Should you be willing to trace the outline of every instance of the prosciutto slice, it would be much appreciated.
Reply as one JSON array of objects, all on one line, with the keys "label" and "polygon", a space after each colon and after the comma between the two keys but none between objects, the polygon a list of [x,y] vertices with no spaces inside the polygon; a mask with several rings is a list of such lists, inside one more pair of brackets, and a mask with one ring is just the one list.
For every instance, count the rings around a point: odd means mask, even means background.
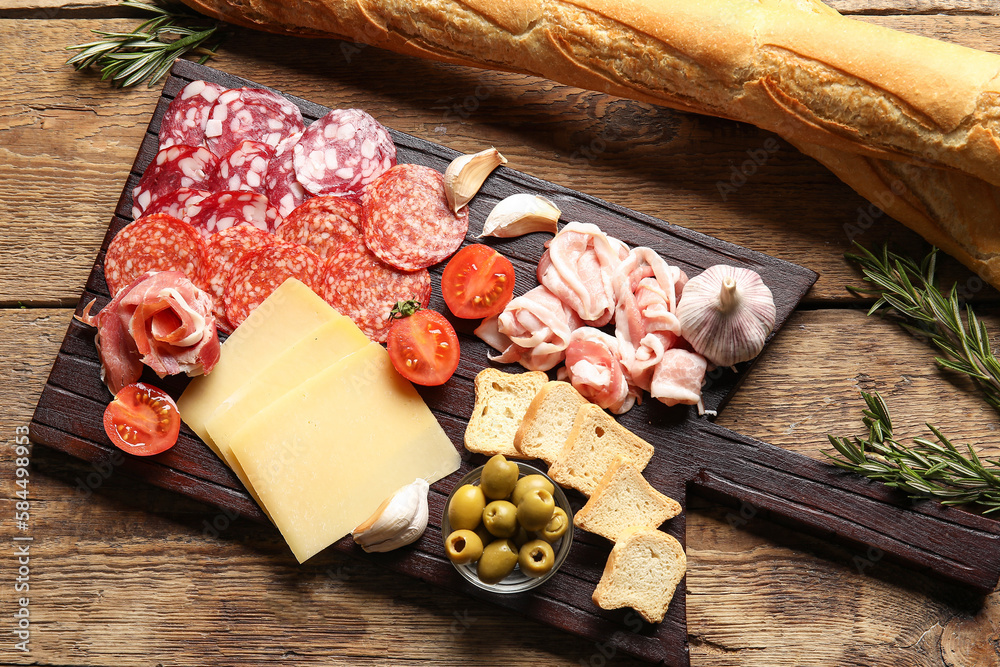
[{"label": "prosciutto slice", "polygon": [[642,389],[649,390],[655,368],[665,353],[675,345],[681,334],[681,325],[675,314],[678,299],[687,280],[686,274],[679,268],[668,264],[651,248],[639,247],[632,250],[612,275],[616,298],[615,321],[615,334],[620,344],[621,359],[630,383]]},{"label": "prosciutto slice", "polygon": [[699,413],[703,412],[701,401],[701,390],[707,367],[707,360],[699,354],[677,347],[664,352],[652,375],[652,379],[649,391],[652,397],[669,406],[680,404],[699,405]]},{"label": "prosciutto slice", "polygon": [[97,327],[96,342],[101,363],[101,378],[113,394],[139,379],[145,363],[161,377],[181,373],[196,375],[210,372],[219,359],[220,350],[211,297],[194,285],[184,274],[174,271],[148,271],[117,293],[113,300],[95,316],[89,315],[95,301],[88,304],[78,319],[85,324]]},{"label": "prosciutto slice", "polygon": [[475,331],[476,335],[502,354],[489,359],[502,363],[518,363],[530,370],[549,370],[562,361],[573,330],[582,326],[579,316],[544,286],[539,286],[512,300],[498,316],[486,319]]},{"label": "prosciutto slice", "polygon": [[592,327],[583,327],[574,331],[566,351],[566,365],[557,372],[559,379],[568,381],[588,400],[616,414],[621,414],[631,409],[640,395],[640,391],[629,384],[622,365],[619,351],[620,343],[617,339]]},{"label": "prosciutto slice", "polygon": [[592,223],[570,222],[554,237],[545,244],[547,248],[540,261],[537,271],[538,280],[578,315],[585,324],[597,327],[607,324],[614,315],[616,301],[612,278],[615,271],[628,253],[628,247],[619,240],[608,236]]}]

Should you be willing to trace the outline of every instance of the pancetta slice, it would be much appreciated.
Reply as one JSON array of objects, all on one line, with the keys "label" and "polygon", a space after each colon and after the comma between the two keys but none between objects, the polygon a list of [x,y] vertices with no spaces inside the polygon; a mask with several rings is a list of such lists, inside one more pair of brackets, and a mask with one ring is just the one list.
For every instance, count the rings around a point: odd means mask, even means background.
[{"label": "pancetta slice", "polygon": [[591,327],[583,327],[574,331],[566,351],[566,365],[558,371],[559,379],[568,381],[588,400],[616,414],[622,414],[632,408],[641,392],[629,384],[622,365],[619,351],[620,343],[616,338]]},{"label": "pancetta slice", "polygon": [[704,411],[701,402],[701,391],[707,367],[707,360],[698,354],[679,347],[666,350],[654,370],[649,391],[652,397],[669,406],[680,404],[699,405],[699,415]]},{"label": "pancetta slice", "polygon": [[498,316],[486,319],[475,331],[476,335],[502,353],[489,359],[502,363],[518,363],[530,370],[549,370],[562,361],[573,330],[582,325],[577,315],[544,286],[539,286],[512,300]]}]

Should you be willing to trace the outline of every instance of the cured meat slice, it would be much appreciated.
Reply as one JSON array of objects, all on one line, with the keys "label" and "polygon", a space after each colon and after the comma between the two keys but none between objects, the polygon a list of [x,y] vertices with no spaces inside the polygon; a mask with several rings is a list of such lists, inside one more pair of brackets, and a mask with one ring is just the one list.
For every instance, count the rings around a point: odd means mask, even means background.
[{"label": "cured meat slice", "polygon": [[207,238],[230,227],[241,224],[249,224],[269,233],[273,233],[280,222],[280,216],[264,194],[242,191],[224,191],[211,194],[199,202],[188,206],[187,213],[191,225]]},{"label": "cured meat slice", "polygon": [[424,308],[428,306],[431,294],[430,276],[426,269],[410,272],[401,271],[381,261],[361,245],[354,246],[345,245],[338,254],[327,259],[321,294],[328,303],[343,315],[350,317],[359,328],[373,341],[386,343],[392,321],[390,317],[392,309],[399,300],[418,300]]},{"label": "cured meat slice", "polygon": [[227,320],[236,328],[279,286],[290,277],[296,278],[317,292],[323,270],[323,261],[313,252],[304,246],[278,241],[249,252],[235,265],[224,293]]},{"label": "cured meat slice", "polygon": [[258,141],[274,147],[287,137],[303,131],[304,125],[301,113],[297,106],[279,94],[265,89],[241,88],[228,90],[219,96],[213,108],[205,129],[206,146],[217,155],[226,155],[243,141]]},{"label": "cured meat slice", "polygon": [[213,193],[209,191],[190,188],[180,188],[172,192],[158,197],[154,203],[150,205],[145,212],[146,216],[158,213],[166,214],[190,224],[191,219],[188,213],[188,206],[197,204]]},{"label": "cured meat slice", "polygon": [[211,190],[216,191],[250,191],[266,195],[265,179],[270,161],[275,153],[275,148],[259,141],[243,141],[224,157],[220,159]]},{"label": "cured meat slice", "polygon": [[294,155],[293,148],[301,136],[301,132],[283,140],[276,148],[274,157],[270,161],[265,181],[265,193],[278,210],[283,218],[308,199],[311,195],[296,178],[294,167]]},{"label": "cured meat slice", "polygon": [[286,216],[276,231],[276,236],[285,241],[297,243],[307,246],[323,258],[331,257],[346,243],[355,244],[363,242],[361,230],[362,207],[354,202],[338,196],[322,196],[308,200]]},{"label": "cured meat slice", "polygon": [[114,296],[120,288],[128,285],[147,271],[179,271],[193,281],[197,281],[202,272],[205,259],[205,244],[199,233],[182,221],[164,214],[156,214],[141,218],[120,230],[109,245],[104,261],[105,277],[110,293]]},{"label": "cured meat slice", "polygon": [[366,185],[396,164],[396,150],[388,130],[366,112],[358,109],[335,109],[309,126],[294,147],[294,167],[298,181],[312,194],[355,195]]},{"label": "cured meat slice", "polygon": [[230,282],[235,266],[249,253],[274,242],[274,236],[252,225],[242,224],[229,228],[211,236],[206,247],[203,269],[198,285],[213,298],[214,305],[213,309],[219,328],[228,333],[235,329],[227,319],[224,298],[225,287]]},{"label": "cured meat slice", "polygon": [[410,271],[428,267],[445,259],[457,250],[465,238],[469,222],[468,207],[463,207],[457,214],[452,211],[446,198],[442,174],[431,168],[413,164],[401,164],[392,168],[364,189],[362,200],[364,212],[362,226],[365,244],[380,259],[401,270]]},{"label": "cured meat slice", "polygon": [[161,122],[159,134],[159,148],[164,148],[179,144],[193,146],[203,146],[205,138],[205,128],[217,99],[226,89],[217,84],[201,80],[191,82],[181,90],[170,104]]},{"label": "cured meat slice", "polygon": [[137,220],[160,196],[168,194],[180,188],[211,189],[211,181],[217,170],[218,160],[214,154],[206,148],[183,145],[175,145],[159,151],[151,163],[146,169],[132,193],[133,198],[132,217]]}]

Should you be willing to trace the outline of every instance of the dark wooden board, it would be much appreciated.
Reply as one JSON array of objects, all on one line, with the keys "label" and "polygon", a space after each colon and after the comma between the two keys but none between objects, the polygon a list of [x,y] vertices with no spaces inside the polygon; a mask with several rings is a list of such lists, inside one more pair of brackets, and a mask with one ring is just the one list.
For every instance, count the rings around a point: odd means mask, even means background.
[{"label": "dark wooden board", "polygon": [[[667,408],[652,400],[622,416],[621,422],[653,443],[657,451],[645,474],[653,485],[684,503],[689,486],[728,499],[746,510],[784,520],[818,533],[879,550],[889,558],[967,585],[976,593],[991,591],[1000,572],[1000,529],[994,520],[927,502],[913,506],[889,490],[828,466],[717,427],[687,408]],[[663,624],[643,624],[631,610],[602,611],[589,599],[611,547],[604,539],[578,531],[569,561],[558,574],[532,594],[512,597],[490,595],[464,582],[444,558],[439,529],[444,498],[464,472],[483,459],[466,453],[461,443],[473,400],[472,377],[488,363],[486,345],[462,331],[463,360],[454,378],[446,386],[421,391],[463,457],[463,469],[432,487],[430,528],[414,548],[381,555],[363,554],[348,537],[333,548],[382,563],[389,568],[451,589],[460,590],[643,659],[674,665],[688,665],[683,583]],[[816,278],[813,271],[701,235],[507,168],[499,168],[471,205],[470,241],[497,200],[516,192],[537,192],[555,201],[564,212],[563,220],[589,221],[632,245],[648,245],[692,275],[717,262],[746,266],[760,273],[775,295],[779,329]],[[74,321],[70,326],[32,420],[32,439],[88,461],[109,461],[115,453],[99,421],[110,395],[100,382],[92,331]],[[230,470],[185,427],[177,446],[162,455],[143,459],[129,457],[120,467],[152,483],[260,521],[266,520]],[[77,310],[93,298],[102,307],[109,299],[103,275],[103,255],[109,241],[130,220],[131,190],[156,151],[159,122],[172,97],[191,80],[201,78],[232,87],[255,84],[213,69],[178,61],[165,85]],[[518,273],[518,294],[535,285],[533,274],[545,237],[536,235],[492,243],[513,260]],[[456,152],[412,136],[393,131],[401,162],[417,162],[443,170]],[[704,391],[706,408],[721,410],[753,363],[712,374]],[[327,113],[327,108],[291,96],[309,121]],[[145,377],[178,396],[187,382],[182,378],[158,379]],[[684,513],[667,523],[665,529],[684,543]],[[432,307],[445,312],[439,293],[440,269],[436,270]],[[585,499],[571,492],[571,501],[578,509]]]}]

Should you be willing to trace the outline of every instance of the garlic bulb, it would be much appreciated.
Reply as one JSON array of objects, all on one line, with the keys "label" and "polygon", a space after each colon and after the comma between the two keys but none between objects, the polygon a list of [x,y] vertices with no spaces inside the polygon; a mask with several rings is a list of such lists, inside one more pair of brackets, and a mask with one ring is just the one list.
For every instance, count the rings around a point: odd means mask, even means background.
[{"label": "garlic bulb", "polygon": [[473,154],[461,155],[453,160],[446,169],[444,176],[444,183],[447,200],[455,213],[472,199],[479,190],[487,177],[496,167],[507,163],[507,159],[499,153],[496,149],[492,148]]},{"label": "garlic bulb", "polygon": [[557,233],[557,222],[561,214],[561,210],[546,198],[536,195],[522,193],[509,196],[498,203],[487,217],[480,237],[491,236],[502,238],[511,238],[538,231]]},{"label": "garlic bulb", "polygon": [[352,531],[353,539],[367,552],[386,552],[416,541],[424,532],[427,526],[429,514],[427,500],[429,485],[426,480],[419,478],[412,483],[399,489],[392,497],[384,501],[372,516]]},{"label": "garlic bulb", "polygon": [[682,335],[696,351],[718,366],[728,366],[754,358],[763,349],[766,338],[773,330],[776,314],[772,293],[757,273],[752,270],[725,265],[715,265],[688,281],[683,290],[676,313],[681,325]]}]

